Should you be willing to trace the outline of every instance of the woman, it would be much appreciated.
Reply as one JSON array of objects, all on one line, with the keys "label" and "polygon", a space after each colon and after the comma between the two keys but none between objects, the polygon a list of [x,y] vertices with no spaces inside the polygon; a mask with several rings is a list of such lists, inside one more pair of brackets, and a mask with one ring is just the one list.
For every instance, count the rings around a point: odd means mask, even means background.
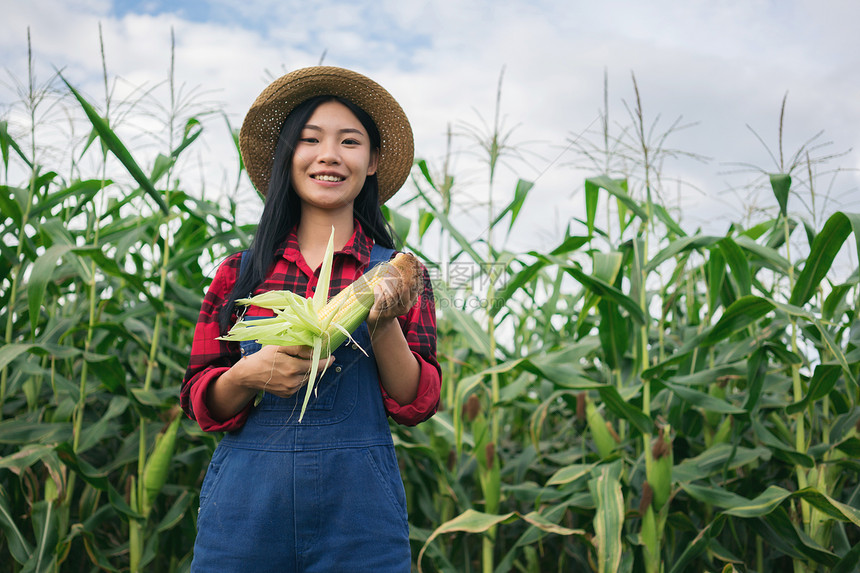
[{"label": "woman", "polygon": [[[352,335],[356,342],[338,349],[318,366],[329,368],[314,391],[302,422],[297,421],[311,364],[310,348],[302,347],[240,345],[218,340],[237,319],[236,299],[266,291],[286,289],[312,297],[327,242],[334,226],[335,251],[329,296],[333,296],[369,268],[393,255],[393,242],[379,206],[399,189],[408,175],[413,159],[412,131],[407,118],[392,96],[372,80],[349,70],[324,66],[298,70],[276,80],[260,95],[247,114],[239,137],[242,156],[252,182],[267,198],[250,250],[228,257],[218,269],[204,299],[181,395],[182,408],[206,431],[226,431],[214,454],[201,489],[198,528],[192,572],[299,571],[409,571],[411,562],[404,492],[386,416],[402,424],[416,424],[432,416],[438,405],[441,377],[435,354],[435,312],[426,269],[421,297],[388,283],[379,290],[367,321]],[[246,317],[267,315],[265,310],[249,306]],[[263,389],[266,394],[257,406],[254,397]]]}]

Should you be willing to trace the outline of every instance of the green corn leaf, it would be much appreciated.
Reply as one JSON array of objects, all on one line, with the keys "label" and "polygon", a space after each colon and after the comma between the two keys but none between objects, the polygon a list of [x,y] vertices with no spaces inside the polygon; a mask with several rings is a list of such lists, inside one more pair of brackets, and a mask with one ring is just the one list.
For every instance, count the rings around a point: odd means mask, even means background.
[{"label": "green corn leaf", "polygon": [[556,471],[546,483],[547,486],[560,485],[564,485],[570,483],[588,475],[589,475],[596,464],[572,464]]},{"label": "green corn leaf", "polygon": [[767,355],[767,351],[765,347],[759,347],[750,356],[747,366],[747,399],[743,408],[747,411],[754,411],[758,404],[763,388],[768,366]]},{"label": "green corn leaf", "polygon": [[623,548],[621,540],[624,517],[624,501],[619,478],[621,471],[621,462],[617,461],[612,464],[601,466],[600,475],[588,484],[597,506],[594,521],[599,573],[611,573],[619,570]]},{"label": "green corn leaf", "polygon": [[740,506],[749,503],[748,499],[720,487],[700,485],[692,483],[682,483],[681,486],[684,491],[696,500],[722,508],[729,507]]},{"label": "green corn leaf", "polygon": [[484,258],[475,251],[470,240],[466,239],[450,221],[447,216],[436,208],[434,203],[419,187],[418,192],[425,201],[429,210],[456,242],[460,248],[470,256],[474,262],[480,265],[485,262]]},{"label": "green corn leaf", "polygon": [[646,274],[654,271],[665,261],[685,251],[709,247],[719,242],[722,237],[695,235],[674,240],[665,248],[658,253],[649,261],[645,267]]},{"label": "green corn leaf", "polygon": [[808,559],[824,565],[829,568],[837,564],[839,560],[837,556],[819,545],[795,525],[784,508],[779,507],[760,521],[766,527],[758,527],[757,531],[765,540],[784,554],[800,560]]},{"label": "green corn leaf", "polygon": [[720,365],[710,368],[698,371],[691,374],[674,376],[669,379],[674,383],[687,386],[708,385],[716,382],[720,377],[729,376],[739,376],[746,373],[746,361],[739,361]]},{"label": "green corn leaf", "polygon": [[516,186],[513,199],[494,219],[492,223],[493,228],[507,213],[511,212],[511,219],[509,225],[508,232],[510,232],[529,193],[535,183],[523,179],[519,179]]},{"label": "green corn leaf", "polygon": [[48,573],[56,570],[57,565],[56,558],[57,533],[59,528],[57,510],[53,502],[45,501],[40,501],[34,504],[31,515],[36,542],[36,546],[23,570],[35,573]]},{"label": "green corn leaf", "polygon": [[705,478],[728,469],[735,469],[753,463],[765,462],[771,458],[771,451],[765,447],[749,448],[722,443],[709,448],[697,456],[685,459],[673,467],[672,474],[674,482],[678,483],[691,482]]},{"label": "green corn leaf", "polygon": [[812,378],[809,383],[807,393],[803,399],[786,407],[786,413],[792,415],[803,410],[812,403],[829,394],[835,385],[841,374],[842,370],[840,366],[835,364],[819,364],[815,368]]},{"label": "green corn leaf", "polygon": [[596,388],[608,410],[629,422],[643,434],[648,434],[652,432],[654,427],[652,420],[642,410],[631,404],[623,398],[614,386],[603,385]]},{"label": "green corn leaf", "polygon": [[[569,236],[560,244],[551,251],[550,252],[550,256],[557,256],[566,254],[571,252],[577,250],[588,242],[589,238],[581,236]],[[538,253],[529,253],[534,255],[538,255]]]},{"label": "green corn leaf", "polygon": [[14,343],[10,343],[0,347],[0,369],[4,368],[21,355],[31,350],[35,346],[34,344]]},{"label": "green corn leaf", "polygon": [[746,412],[744,409],[733,405],[726,401],[695,389],[684,386],[673,384],[669,382],[664,382],[665,386],[678,396],[689,402],[693,405],[699,407],[708,412],[714,412],[732,414],[742,414]]},{"label": "green corn leaf", "polygon": [[534,278],[545,265],[547,264],[545,260],[539,260],[531,265],[526,267],[517,273],[509,280],[505,283],[504,288],[497,292],[490,306],[490,310],[491,316],[495,316],[499,311],[506,307],[508,300],[519,290],[525,286],[532,286]]},{"label": "green corn leaf", "polygon": [[418,224],[418,228],[419,238],[423,238],[432,223],[436,219],[432,212],[428,211],[422,208],[419,211]]},{"label": "green corn leaf", "polygon": [[[744,250],[758,257],[762,263],[769,268],[787,274],[791,264],[774,249],[767,246],[761,245],[747,236],[740,236],[735,239],[736,244]],[[760,262],[758,261],[749,261],[752,262]]]},{"label": "green corn leaf", "polygon": [[143,515],[132,509],[125,500],[108,480],[108,471],[99,470],[78,457],[73,450],[71,444],[66,441],[59,444],[56,448],[57,454],[60,460],[88,484],[99,490],[108,492],[108,498],[113,508],[129,519],[143,519]]},{"label": "green corn leaf", "polygon": [[535,510],[524,515],[520,515],[521,519],[544,532],[552,533],[560,535],[585,535],[585,531],[580,529],[573,529],[561,526],[549,520],[543,515]]},{"label": "green corn leaf", "polygon": [[113,184],[112,180],[90,179],[75,182],[63,190],[52,192],[42,197],[36,205],[31,209],[30,217],[38,217],[42,215],[48,216],[51,209],[69,199],[75,199],[75,208],[72,214],[74,215],[80,212],[95,196],[99,191]]},{"label": "green corn leaf", "polygon": [[718,299],[723,289],[726,272],[725,267],[725,260],[719,249],[711,249],[707,264],[707,272],[708,302],[709,313],[712,315],[716,308]]},{"label": "green corn leaf", "polygon": [[833,568],[829,573],[856,573],[857,569],[857,564],[860,563],[860,542],[858,542],[849,550]]},{"label": "green corn leaf", "polygon": [[419,572],[423,571],[422,564],[423,556],[431,542],[440,535],[459,531],[471,533],[480,533],[485,532],[498,525],[516,520],[516,513],[513,512],[499,515],[480,512],[472,509],[468,509],[460,515],[442,524],[434,530],[425,542],[420,551],[417,560]]},{"label": "green corn leaf", "polygon": [[688,570],[687,565],[694,559],[703,553],[708,547],[713,537],[718,536],[723,526],[725,519],[723,515],[718,515],[703,529],[698,534],[687,546],[681,555],[673,563],[669,573],[682,573]]},{"label": "green corn leaf", "polygon": [[27,444],[47,444],[65,440],[70,438],[72,433],[72,425],[67,422],[61,422],[53,423],[33,421],[25,419],[11,419],[0,423],[0,444],[20,445]]},{"label": "green corn leaf", "polygon": [[771,174],[769,176],[771,186],[780,208],[780,213],[783,217],[787,216],[787,206],[791,183],[791,178],[789,174],[781,173]]},{"label": "green corn leaf", "polygon": [[25,190],[18,188],[2,185],[0,188],[0,210],[3,214],[4,218],[7,217],[14,221],[16,228],[20,228],[23,218],[22,204],[26,204],[27,195]]},{"label": "green corn leaf", "polygon": [[157,533],[162,533],[171,529],[178,525],[187,514],[197,497],[189,491],[183,491],[178,497],[169,510],[161,520],[155,530]]},{"label": "green corn leaf", "polygon": [[731,237],[725,237],[718,242],[719,249],[726,261],[731,271],[731,277],[737,285],[740,296],[751,295],[752,277],[749,262],[738,244]]},{"label": "green corn leaf", "polygon": [[708,332],[701,344],[708,346],[715,344],[754,323],[773,310],[775,306],[772,302],[760,297],[750,295],[740,298],[727,308],[715,326]]},{"label": "green corn leaf", "polygon": [[754,416],[751,421],[755,435],[762,444],[769,447],[774,456],[787,461],[793,465],[809,468],[814,467],[814,459],[809,455],[798,452],[791,446],[787,444],[767,429],[761,421]]},{"label": "green corn leaf", "polygon": [[629,346],[628,322],[621,316],[617,306],[609,303],[605,299],[601,299],[598,305],[600,320],[598,331],[603,351],[603,355],[608,367],[613,370],[619,369],[623,362],[625,354]]},{"label": "green corn leaf", "polygon": [[33,164],[25,154],[13,137],[9,133],[7,120],[2,120],[0,123],[0,151],[2,151],[2,157],[4,166],[8,166],[9,156],[9,149],[14,150],[21,160],[24,161],[28,168],[32,168]]},{"label": "green corn leaf", "polygon": [[652,207],[658,219],[663,222],[667,229],[679,237],[685,237],[687,234],[681,227],[672,217],[665,207],[659,204],[653,204]]},{"label": "green corn leaf", "polygon": [[851,506],[838,501],[812,487],[809,487],[793,492],[792,496],[801,498],[831,517],[837,520],[851,523],[857,527],[860,527],[860,509]]},{"label": "green corn leaf", "polygon": [[183,138],[179,145],[175,149],[171,151],[171,157],[175,159],[201,135],[203,131],[203,127],[201,123],[198,119],[191,117],[186,122],[183,132]]},{"label": "green corn leaf", "polygon": [[802,306],[811,299],[829,270],[835,258],[849,234],[853,231],[856,239],[856,248],[860,250],[860,214],[837,212],[831,216],[813,242],[809,255],[803,269],[798,277],[790,298],[789,303],[796,306]]},{"label": "green corn leaf", "polygon": [[634,300],[615,287],[598,278],[587,275],[579,268],[572,266],[564,266],[563,269],[596,295],[610,300],[623,307],[639,325],[646,323],[644,312]]},{"label": "green corn leaf", "polygon": [[429,170],[429,168],[425,159],[416,159],[415,163],[419,168],[420,171],[428,183],[433,189],[438,191],[438,189]]},{"label": "green corn leaf", "polygon": [[623,262],[623,253],[615,251],[606,253],[597,252],[592,255],[592,264],[593,262],[592,276],[604,281],[609,284],[615,284]]},{"label": "green corn leaf", "polygon": [[594,226],[599,197],[599,187],[595,184],[586,179],[585,184],[586,221],[589,237],[593,236],[594,230]]},{"label": "green corn leaf", "polygon": [[741,503],[730,507],[724,511],[725,514],[745,518],[760,517],[769,514],[792,494],[781,487],[771,485],[765,491],[755,498],[751,500],[745,500]]},{"label": "green corn leaf", "polygon": [[383,215],[390,224],[394,231],[395,248],[399,250],[403,248],[408,237],[412,222],[410,218],[403,215],[387,205],[382,205],[381,208]]},{"label": "green corn leaf", "polygon": [[452,307],[445,308],[445,316],[451,320],[456,330],[462,334],[467,345],[474,351],[482,355],[487,356],[491,354],[489,342],[487,338],[484,330],[471,315],[459,309]]},{"label": "green corn leaf", "polygon": [[0,528],[4,533],[5,543],[12,557],[18,564],[25,564],[33,553],[33,548],[18,528],[14,519],[8,495],[2,485],[0,485]]},{"label": "green corn leaf", "polygon": [[168,207],[161,195],[155,188],[150,180],[138,165],[131,154],[116,134],[92,106],[60,73],[60,78],[76,98],[95,129],[106,146],[120,161],[140,186],[158,205],[165,214],[169,213]]},{"label": "green corn leaf", "polygon": [[622,182],[626,184],[626,180],[614,180],[605,175],[587,178],[585,183],[587,194],[590,186],[604,189],[617,198],[619,205],[623,205],[632,211],[643,221],[648,221],[648,216],[647,212],[638,202],[634,200],[622,186]]},{"label": "green corn leaf", "polygon": [[822,306],[822,317],[825,321],[829,321],[833,320],[838,309],[845,301],[847,295],[854,286],[856,286],[856,280],[852,283],[850,282],[834,286],[830,293],[826,298]]}]

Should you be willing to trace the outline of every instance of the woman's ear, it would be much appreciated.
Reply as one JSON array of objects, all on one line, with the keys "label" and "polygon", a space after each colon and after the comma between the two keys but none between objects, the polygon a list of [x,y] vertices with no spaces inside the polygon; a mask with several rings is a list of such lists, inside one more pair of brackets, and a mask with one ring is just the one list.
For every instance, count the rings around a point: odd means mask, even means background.
[{"label": "woman's ear", "polygon": [[377,169],[378,163],[379,151],[375,149],[371,153],[371,155],[367,171],[367,177],[375,174]]}]

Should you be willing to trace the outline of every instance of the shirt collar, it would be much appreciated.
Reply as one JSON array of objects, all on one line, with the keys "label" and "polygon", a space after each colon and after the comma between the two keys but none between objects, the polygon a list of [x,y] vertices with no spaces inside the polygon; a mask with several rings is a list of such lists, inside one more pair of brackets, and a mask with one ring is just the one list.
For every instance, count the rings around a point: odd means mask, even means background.
[{"label": "shirt collar", "polygon": [[[373,246],[373,241],[364,231],[358,220],[354,219],[354,233],[341,250],[334,252],[335,256],[340,255],[350,256],[357,260],[361,266],[365,266],[369,264],[370,258],[370,253]],[[301,254],[296,233],[297,227],[294,227],[289,233],[276,254],[276,258],[281,256],[287,260],[295,263],[301,256]]]}]

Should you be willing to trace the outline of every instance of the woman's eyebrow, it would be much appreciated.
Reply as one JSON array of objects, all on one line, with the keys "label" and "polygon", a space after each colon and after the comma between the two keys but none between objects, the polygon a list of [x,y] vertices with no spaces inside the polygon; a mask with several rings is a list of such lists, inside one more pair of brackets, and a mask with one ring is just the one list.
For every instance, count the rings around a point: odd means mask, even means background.
[{"label": "woman's eyebrow", "polygon": [[[363,136],[366,134],[362,130],[355,128],[344,128],[337,131],[341,134],[351,133],[358,134]],[[316,131],[323,131],[322,128],[313,124],[306,124],[304,129],[308,129]]]}]

